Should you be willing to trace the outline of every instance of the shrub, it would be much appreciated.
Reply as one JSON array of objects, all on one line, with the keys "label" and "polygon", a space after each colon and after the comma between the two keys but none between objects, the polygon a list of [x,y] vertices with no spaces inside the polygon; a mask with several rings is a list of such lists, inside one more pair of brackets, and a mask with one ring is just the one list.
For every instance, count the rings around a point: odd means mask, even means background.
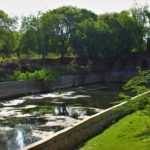
[{"label": "shrub", "polygon": [[138,74],[138,75],[129,80],[123,87],[124,90],[129,92],[130,94],[134,93],[132,94],[139,94],[144,92],[148,90],[149,88],[150,72],[150,70],[146,70],[146,71],[139,69]]},{"label": "shrub", "polygon": [[124,101],[128,101],[128,107],[129,107],[136,111],[137,110],[145,110],[143,111],[147,114],[150,114],[150,109],[147,108],[150,108],[150,97],[149,93],[145,95],[142,95],[134,99],[131,98],[131,96],[140,94],[141,93],[145,92],[149,90],[150,73],[150,70],[146,70],[146,71],[140,69],[137,76],[134,77],[127,82],[123,87],[124,92],[119,95],[123,100]]},{"label": "shrub", "polygon": [[51,69],[44,69],[40,70],[37,70],[33,72],[28,72],[28,71],[26,72],[16,71],[11,77],[12,80],[36,80],[47,81],[56,80],[58,78],[58,74],[55,70]]}]

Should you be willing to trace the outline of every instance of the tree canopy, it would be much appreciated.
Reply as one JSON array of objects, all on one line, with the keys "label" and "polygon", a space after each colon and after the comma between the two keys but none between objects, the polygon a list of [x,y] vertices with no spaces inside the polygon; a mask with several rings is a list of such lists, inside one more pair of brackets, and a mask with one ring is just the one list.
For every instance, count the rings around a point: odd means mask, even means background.
[{"label": "tree canopy", "polygon": [[145,46],[146,44],[146,38],[148,38],[150,34],[150,12],[148,6],[140,7],[134,7],[127,11],[123,11],[119,13],[107,13],[98,15],[88,10],[84,9],[80,9],[75,7],[69,6],[65,6],[52,10],[50,10],[44,13],[40,13],[36,16],[31,15],[27,17],[22,17],[22,24],[20,30],[15,30],[16,20],[15,18],[10,18],[4,11],[0,10],[0,55],[9,56],[13,53],[16,53],[18,57],[22,54],[27,55],[42,55],[43,58],[47,57],[49,53],[53,53],[59,55],[63,58],[67,54],[75,54],[79,56],[87,57],[92,60],[96,58],[101,58],[114,57],[126,55],[133,53],[140,53],[146,50]]},{"label": "tree canopy", "polygon": [[14,32],[16,21],[16,19],[14,18],[10,18],[4,11],[0,10],[0,54],[6,57],[9,57],[13,50],[15,46],[15,36]]}]

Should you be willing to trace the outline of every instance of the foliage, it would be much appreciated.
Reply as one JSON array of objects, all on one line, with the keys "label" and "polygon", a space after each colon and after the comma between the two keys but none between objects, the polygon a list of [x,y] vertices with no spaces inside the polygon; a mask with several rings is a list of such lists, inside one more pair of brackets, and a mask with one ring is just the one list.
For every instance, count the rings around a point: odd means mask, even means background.
[{"label": "foliage", "polygon": [[138,75],[130,79],[123,87],[124,90],[129,92],[129,94],[139,94],[144,92],[148,90],[149,88],[150,74],[150,70],[144,70],[146,71],[139,69],[138,74]]},{"label": "foliage", "polygon": [[[23,17],[22,20],[22,25],[20,30],[20,34],[16,48],[16,51],[19,57],[21,52],[21,54],[27,54],[29,55],[31,52],[38,53],[38,47],[39,49],[38,44],[38,29],[39,23],[38,25],[38,20],[37,18],[33,16],[28,16],[30,17]],[[40,42],[42,42],[41,40]]]},{"label": "foliage", "polygon": [[51,69],[40,69],[42,70],[38,70],[33,72],[26,72],[16,71],[11,78],[13,80],[36,80],[49,81],[56,80],[58,78],[58,74],[55,70]]},{"label": "foliage", "polygon": [[16,23],[16,19],[14,18],[10,18],[4,11],[0,10],[0,55],[1,55],[5,57],[9,57],[13,51],[14,47],[15,47],[14,32],[15,27]]},{"label": "foliage", "polygon": [[123,86],[124,92],[125,93],[120,93],[120,96],[123,100],[128,101],[128,107],[130,107],[134,110],[144,110],[148,115],[150,111],[150,109],[146,109],[149,108],[150,104],[150,100],[149,93],[144,95],[139,96],[136,98],[131,98],[131,96],[140,94],[145,92],[149,90],[150,73],[150,70],[146,70],[146,71],[139,69],[139,74],[131,79]]},{"label": "foliage", "polygon": [[74,33],[71,40],[73,48],[74,48],[76,53],[80,56],[89,56],[87,57],[93,59],[99,56],[105,54],[103,53],[106,49],[106,39],[108,39],[109,35],[109,31],[106,24],[103,22],[99,21],[87,20],[87,19],[78,24],[77,29]]},{"label": "foliage", "polygon": [[55,51],[56,53],[60,53],[62,58],[63,58],[67,51],[68,50],[70,49],[71,45],[70,46],[70,41],[72,37],[73,31],[76,30],[76,27],[79,22],[81,22],[81,20],[90,19],[96,19],[96,15],[93,13],[89,11],[81,9],[81,10],[77,8],[73,7],[60,7],[60,8],[49,11],[43,14],[40,19],[41,25],[41,27],[43,31],[43,36],[45,37],[46,47],[44,48],[51,49],[51,51]]},{"label": "foliage", "polygon": [[139,41],[140,36],[144,36],[144,38],[149,37],[150,35],[150,28],[149,30],[150,22],[150,14],[149,7],[146,3],[146,5],[142,7],[138,6],[137,2],[136,1],[133,8],[131,8],[131,10],[132,16],[136,24],[138,24],[138,29],[139,30],[135,31],[140,33],[137,33],[137,44],[139,44],[139,47],[141,43]]},{"label": "foliage", "polygon": [[138,7],[136,4],[132,9],[118,13],[108,13],[97,15],[89,10],[76,8],[77,7],[67,6],[62,7],[52,10],[50,10],[44,13],[40,13],[36,16],[31,15],[23,17],[21,27],[19,31],[15,31],[16,20],[15,18],[11,18],[4,12],[0,10],[0,55],[7,57],[11,56],[12,53],[17,53],[18,58],[22,55],[32,56],[33,54],[42,56],[43,59],[47,57],[49,53],[53,53],[59,55],[63,58],[67,54],[77,54],[78,56],[85,57],[94,63],[98,60],[102,58],[110,58],[123,57],[124,55],[128,55],[132,53],[140,53],[144,51],[146,43],[146,38],[150,36],[149,23],[150,14],[148,6]]}]

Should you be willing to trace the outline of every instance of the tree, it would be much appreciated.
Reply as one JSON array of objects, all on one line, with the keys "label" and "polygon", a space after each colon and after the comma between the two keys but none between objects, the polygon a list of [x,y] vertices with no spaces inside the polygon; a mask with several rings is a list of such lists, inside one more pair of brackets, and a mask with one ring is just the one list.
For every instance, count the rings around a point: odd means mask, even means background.
[{"label": "tree", "polygon": [[30,17],[23,17],[22,19],[22,23],[20,31],[20,37],[18,41],[18,42],[16,49],[19,56],[20,54],[18,53],[26,54],[37,53],[38,51],[39,42],[38,39],[39,26],[38,21],[38,17],[32,16],[28,16]]},{"label": "tree", "polygon": [[137,50],[139,51],[143,50],[144,44],[146,40],[146,38],[149,38],[150,36],[150,13],[148,9],[149,9],[148,5],[142,6],[144,7],[139,7],[137,3],[135,2],[134,6],[132,7],[130,11],[136,27],[135,34]]},{"label": "tree", "polygon": [[4,11],[0,10],[0,54],[6,56],[4,57],[9,57],[12,52],[14,48],[14,37],[13,33],[15,28],[16,20],[16,18],[10,18]]},{"label": "tree", "polygon": [[43,30],[45,35],[44,35],[47,42],[47,44],[46,44],[48,48],[51,48],[51,50],[57,52],[61,54],[61,58],[63,58],[70,46],[71,48],[72,46],[70,42],[70,41],[72,37],[72,34],[76,29],[77,24],[82,20],[87,18],[88,16],[90,20],[91,18],[96,19],[96,15],[93,13],[89,11],[82,9],[81,10],[77,8],[73,7],[61,7],[52,11],[46,12],[46,13],[42,15],[41,19],[42,29]]},{"label": "tree", "polygon": [[[111,57],[118,57],[116,56],[123,57],[124,55],[128,55],[132,53],[142,52],[144,48],[144,43],[145,31],[143,21],[141,23],[140,19],[141,17],[137,15],[137,12],[132,11],[123,11],[119,13],[114,13],[108,14],[108,13],[100,15],[99,18],[99,20],[103,21],[108,26],[110,33],[109,40],[107,44],[107,50],[106,50],[108,55],[106,56]],[[132,13],[134,12],[134,14]],[[136,17],[135,15],[136,13]]]},{"label": "tree", "polygon": [[107,47],[107,41],[109,37],[109,31],[108,27],[105,23],[101,21],[85,20],[78,24],[78,25],[76,30],[73,35],[72,42],[72,46],[73,44],[74,49],[76,49],[76,53],[80,56],[86,56],[93,61],[97,59],[95,58],[103,57],[104,53],[105,54]]}]

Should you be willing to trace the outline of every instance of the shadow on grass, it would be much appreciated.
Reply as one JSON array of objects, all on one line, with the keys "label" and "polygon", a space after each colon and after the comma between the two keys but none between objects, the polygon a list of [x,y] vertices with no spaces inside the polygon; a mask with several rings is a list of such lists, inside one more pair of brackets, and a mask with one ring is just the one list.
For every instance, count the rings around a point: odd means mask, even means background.
[{"label": "shadow on grass", "polygon": [[135,137],[141,140],[144,140],[149,139],[150,141],[150,125],[147,125],[147,130],[146,128],[144,132],[143,130],[143,132],[136,135]]}]

